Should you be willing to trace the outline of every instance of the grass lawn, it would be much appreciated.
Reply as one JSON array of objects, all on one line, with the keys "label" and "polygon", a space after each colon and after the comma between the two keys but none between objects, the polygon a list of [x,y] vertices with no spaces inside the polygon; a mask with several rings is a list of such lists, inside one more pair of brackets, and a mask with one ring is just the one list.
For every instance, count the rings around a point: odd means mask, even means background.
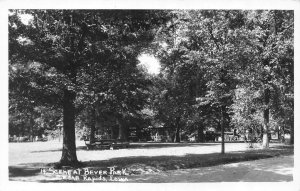
[{"label": "grass lawn", "polygon": [[232,151],[225,154],[216,153],[200,154],[194,154],[190,153],[183,156],[163,156],[131,157],[127,157],[117,158],[109,160],[103,161],[90,161],[84,162],[84,166],[89,167],[95,167],[120,166],[126,167],[126,168],[130,173],[135,174],[150,173],[169,170],[182,169],[194,168],[211,166],[230,163],[235,162],[253,160],[268,158],[283,155],[289,155],[293,154],[293,147],[287,146],[274,146],[267,150],[261,149],[252,149],[241,151]]},{"label": "grass lawn", "polygon": [[[77,142],[77,155],[79,160],[83,162],[84,168],[95,169],[102,169],[114,166],[118,168],[126,169],[126,172],[130,175],[155,173],[168,170],[196,168],[230,163],[235,162],[268,158],[283,155],[292,155],[294,151],[293,146],[287,146],[274,143],[270,144],[270,149],[264,150],[258,148],[250,149],[243,143],[227,143],[225,147],[226,155],[219,154],[221,147],[220,143],[160,143],[134,143],[128,149],[110,150],[94,150],[90,151],[85,149],[83,142]],[[55,162],[59,161],[61,154],[61,142],[37,142],[33,143],[9,143],[9,174],[10,180],[25,181],[38,181],[42,182],[53,181],[62,181],[56,177],[52,177],[47,175],[41,174],[40,168],[47,168],[52,167]]]}]

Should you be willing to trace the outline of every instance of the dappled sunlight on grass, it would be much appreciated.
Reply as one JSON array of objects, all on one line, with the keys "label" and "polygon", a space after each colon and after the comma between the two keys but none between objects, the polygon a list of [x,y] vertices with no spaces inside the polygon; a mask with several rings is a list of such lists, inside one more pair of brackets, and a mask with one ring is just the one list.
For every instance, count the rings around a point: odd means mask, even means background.
[{"label": "dappled sunlight on grass", "polygon": [[[220,154],[221,147],[219,143],[210,143],[204,144],[190,143],[136,143],[132,144],[130,148],[126,149],[110,150],[86,150],[83,141],[77,143],[77,155],[79,160],[82,161],[85,167],[98,168],[110,166],[118,166],[126,168],[132,176],[147,174],[151,175],[159,174],[167,177],[173,175],[179,174],[189,176],[192,168],[205,167],[205,171],[197,171],[197,175],[206,176],[207,173],[215,173],[218,169],[208,167],[235,162],[253,160],[264,158],[268,158],[281,155],[288,155],[293,154],[293,146],[285,146],[278,144],[271,144],[271,148],[266,150],[260,149],[249,149],[246,144],[240,143],[236,143],[226,144],[226,154]],[[14,179],[23,180],[29,179],[34,181],[36,175],[38,181],[49,180],[46,176],[37,174],[37,169],[44,167],[51,167],[53,163],[58,162],[61,156],[61,148],[62,142],[51,142],[17,143],[10,144],[9,156],[10,170],[10,178]],[[274,168],[270,169],[257,165],[254,170],[279,174],[284,175],[289,173],[291,166],[278,166],[278,169]],[[243,166],[228,166],[228,169],[238,169],[233,171],[233,174],[238,173],[243,173],[238,171],[239,167],[247,170],[248,166]],[[164,174],[163,172],[180,169],[180,171],[169,174]],[[59,181],[53,177],[48,181]],[[211,180],[219,180],[218,175]],[[237,165],[237,163],[231,165]]]}]

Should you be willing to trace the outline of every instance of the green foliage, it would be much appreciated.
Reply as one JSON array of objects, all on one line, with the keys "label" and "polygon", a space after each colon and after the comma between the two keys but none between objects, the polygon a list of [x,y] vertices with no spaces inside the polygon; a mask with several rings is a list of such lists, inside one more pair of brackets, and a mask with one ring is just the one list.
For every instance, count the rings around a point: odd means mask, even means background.
[{"label": "green foliage", "polygon": [[[284,113],[293,111],[293,22],[293,11],[252,11],[212,10],[206,11],[190,10],[171,11],[173,19],[164,26],[157,38],[157,47],[156,56],[160,59],[162,66],[161,81],[158,86],[156,99],[158,114],[163,121],[175,122],[174,116],[184,116],[184,113],[189,113],[186,118],[187,128],[198,121],[204,122],[206,126],[215,126],[220,124],[223,115],[227,129],[233,126],[245,128],[249,126],[261,127],[264,122],[263,113],[266,109],[270,109],[269,124],[274,127],[283,124],[291,123],[292,116],[287,123]],[[270,102],[266,104],[264,91],[267,87],[270,91]],[[182,127],[186,127],[183,122]]]},{"label": "green foliage", "polygon": [[[76,116],[80,115],[80,112],[87,112],[92,108],[101,107],[104,101],[109,108],[114,108],[113,113],[127,115],[138,109],[142,109],[144,103],[146,82],[142,74],[136,69],[138,64],[137,57],[153,39],[158,25],[165,21],[164,11],[120,10],[11,10],[9,17],[9,54],[10,66],[12,70],[11,77],[10,93],[15,95],[15,99],[21,99],[16,95],[21,95],[30,101],[35,102],[37,106],[46,106],[54,110],[62,110],[64,143],[61,164],[77,164],[75,141],[74,137]],[[33,17],[28,25],[21,22],[20,15],[25,13]],[[43,120],[38,122],[39,125],[44,124]]]},{"label": "green foliage", "polygon": [[[192,132],[203,124],[206,128],[223,126],[227,131],[234,127],[245,128],[249,126],[261,126],[269,121],[270,126],[286,126],[293,129],[294,69],[294,36],[294,11],[268,10],[251,11],[243,10],[126,10],[122,11],[116,10],[11,10],[9,18],[9,69],[10,123],[20,127],[31,122],[26,119],[25,113],[32,113],[34,117],[50,110],[49,115],[33,123],[41,124],[59,119],[55,112],[61,115],[65,101],[63,96],[69,93],[76,110],[77,127],[86,128],[90,123],[90,112],[95,109],[97,116],[109,123],[116,118],[122,118],[130,124],[140,120],[140,124],[154,117],[167,127],[171,127],[176,131],[180,130]],[[161,61],[161,73],[157,76],[149,76],[143,69],[138,67],[137,56],[144,52],[152,54]],[[27,25],[21,22],[20,17],[23,13],[32,15],[34,19]],[[154,116],[145,116],[141,111],[146,108],[152,110]],[[55,128],[54,122],[46,128]],[[38,112],[36,108],[44,108]]]}]

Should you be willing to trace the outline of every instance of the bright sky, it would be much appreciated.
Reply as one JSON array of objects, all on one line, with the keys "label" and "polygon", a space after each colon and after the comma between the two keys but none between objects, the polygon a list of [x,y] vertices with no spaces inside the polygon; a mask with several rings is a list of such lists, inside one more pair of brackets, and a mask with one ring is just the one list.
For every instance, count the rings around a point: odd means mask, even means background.
[{"label": "bright sky", "polygon": [[139,59],[141,65],[145,66],[150,74],[158,74],[160,71],[160,65],[159,60],[152,55],[146,54],[141,54],[138,59]]},{"label": "bright sky", "polygon": [[33,16],[28,14],[21,14],[23,15],[19,15],[21,19],[21,23],[22,22],[26,25],[28,25],[30,20],[34,19],[33,18]]}]

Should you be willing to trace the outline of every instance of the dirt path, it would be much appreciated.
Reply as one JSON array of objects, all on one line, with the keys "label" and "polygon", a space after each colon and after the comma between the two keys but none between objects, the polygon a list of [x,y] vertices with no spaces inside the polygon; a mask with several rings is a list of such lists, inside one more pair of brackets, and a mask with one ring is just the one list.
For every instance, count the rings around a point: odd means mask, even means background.
[{"label": "dirt path", "polygon": [[293,154],[289,156],[284,156],[258,160],[235,163],[228,164],[209,167],[190,169],[172,170],[155,174],[134,176],[129,179],[130,182],[172,183],[173,182],[268,182],[293,181],[293,168],[294,160]]}]

